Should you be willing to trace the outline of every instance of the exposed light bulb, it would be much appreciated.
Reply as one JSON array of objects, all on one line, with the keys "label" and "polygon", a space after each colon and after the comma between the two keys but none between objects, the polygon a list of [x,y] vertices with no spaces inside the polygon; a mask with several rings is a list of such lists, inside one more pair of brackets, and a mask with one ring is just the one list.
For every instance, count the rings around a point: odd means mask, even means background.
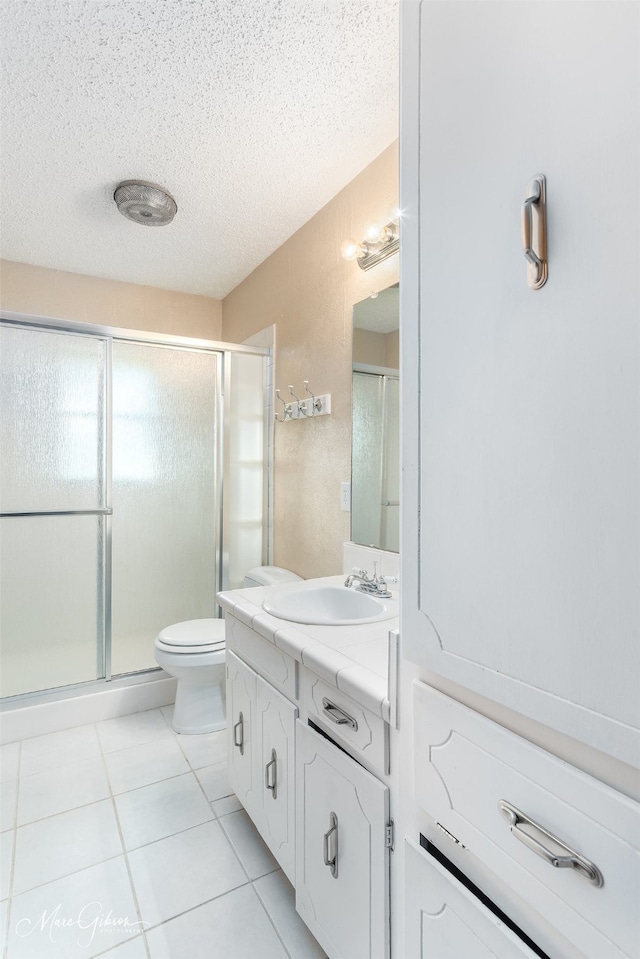
[{"label": "exposed light bulb", "polygon": [[361,253],[361,248],[356,242],[351,239],[347,239],[341,244],[340,251],[342,257],[347,260],[355,260]]},{"label": "exposed light bulb", "polygon": [[400,219],[401,213],[399,205],[397,203],[392,205],[389,209],[388,214],[390,221],[397,221]]},{"label": "exposed light bulb", "polygon": [[381,228],[379,224],[374,222],[370,222],[367,226],[365,230],[365,240],[371,243],[375,243],[379,241],[381,233]]}]

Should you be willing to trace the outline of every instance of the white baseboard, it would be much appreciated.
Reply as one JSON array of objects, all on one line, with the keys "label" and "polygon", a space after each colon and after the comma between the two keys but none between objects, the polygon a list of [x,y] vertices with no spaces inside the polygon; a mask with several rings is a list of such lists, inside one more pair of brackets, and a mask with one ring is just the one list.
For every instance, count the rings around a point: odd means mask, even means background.
[{"label": "white baseboard", "polygon": [[135,682],[127,681],[120,684],[116,681],[112,684],[88,693],[71,695],[67,698],[20,705],[0,712],[0,745],[49,733],[155,708],[174,703],[177,681],[160,670],[157,675]]}]

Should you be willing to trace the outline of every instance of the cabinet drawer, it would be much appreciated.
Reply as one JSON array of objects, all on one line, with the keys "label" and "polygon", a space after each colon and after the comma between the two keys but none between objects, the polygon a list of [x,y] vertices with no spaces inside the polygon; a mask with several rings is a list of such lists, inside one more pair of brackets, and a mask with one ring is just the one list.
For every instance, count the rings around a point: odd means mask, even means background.
[{"label": "cabinet drawer", "polygon": [[[389,747],[388,726],[382,719],[356,703],[348,696],[319,678],[307,669],[302,668],[301,673],[301,702],[315,720],[335,738],[350,746],[375,769],[386,775],[389,771]],[[346,715],[352,723],[346,722],[342,714]],[[337,710],[330,708],[336,706]]]},{"label": "cabinet drawer", "polygon": [[227,613],[225,620],[225,639],[227,648],[235,652],[289,699],[297,699],[296,661],[267,640],[260,636],[256,632]]},{"label": "cabinet drawer", "polygon": [[536,959],[534,952],[470,892],[438,863],[409,840],[405,838],[405,894],[404,898],[405,930],[404,959],[420,959],[424,956],[478,959]]},{"label": "cabinet drawer", "polygon": [[[416,801],[444,827],[587,956],[635,957],[640,939],[640,925],[637,906],[640,887],[640,808],[638,804],[520,737],[422,683],[415,682],[413,696],[415,735],[414,769]],[[603,884],[592,883],[579,868],[556,868],[531,847],[541,843],[556,857],[569,855],[550,838],[554,837],[599,869]],[[497,805],[505,801],[536,824],[510,823]]]}]

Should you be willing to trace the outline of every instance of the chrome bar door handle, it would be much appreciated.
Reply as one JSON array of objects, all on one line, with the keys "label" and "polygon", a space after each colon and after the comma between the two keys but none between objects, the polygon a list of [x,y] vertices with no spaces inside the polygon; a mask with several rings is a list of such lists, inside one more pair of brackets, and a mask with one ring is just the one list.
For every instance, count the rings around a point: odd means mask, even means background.
[{"label": "chrome bar door handle", "polygon": [[538,175],[531,180],[527,187],[527,195],[522,206],[522,237],[523,253],[528,262],[527,270],[528,284],[530,288],[535,290],[539,289],[546,283],[548,276],[547,254],[546,203],[546,178],[542,175]]},{"label": "chrome bar door handle", "polygon": [[324,834],[323,841],[323,852],[324,864],[330,868],[331,874],[336,879],[338,875],[338,820],[336,814],[332,811],[330,814],[330,829]]},{"label": "chrome bar door handle", "polygon": [[271,791],[273,799],[277,799],[277,757],[276,750],[272,748],[271,755],[271,759],[265,766],[265,783],[266,789]]},{"label": "chrome bar door handle", "polygon": [[244,726],[243,713],[239,712],[239,721],[233,726],[233,738],[234,746],[239,748],[241,756],[244,754]]},{"label": "chrome bar door handle", "polygon": [[[539,824],[532,820],[522,812],[511,804],[501,799],[498,803],[498,810],[509,823],[511,833],[521,842],[555,868],[571,868],[590,882],[598,887],[602,886],[604,881],[601,873],[594,863],[583,857]],[[560,849],[561,854],[549,847],[521,827],[526,825],[538,832],[554,846]]]},{"label": "chrome bar door handle", "polygon": [[347,725],[356,732],[358,728],[358,724],[355,718],[354,718],[324,696],[322,701],[323,711],[324,715],[337,725]]}]

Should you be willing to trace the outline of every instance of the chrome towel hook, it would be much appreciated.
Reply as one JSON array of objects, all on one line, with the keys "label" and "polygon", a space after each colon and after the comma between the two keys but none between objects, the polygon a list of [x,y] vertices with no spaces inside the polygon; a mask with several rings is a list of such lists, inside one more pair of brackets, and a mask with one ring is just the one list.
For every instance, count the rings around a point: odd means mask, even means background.
[{"label": "chrome towel hook", "polygon": [[300,400],[298,396],[293,392],[293,384],[289,384],[289,391],[290,395],[295,402],[295,407],[298,417],[301,413],[304,416],[308,416],[305,402]]},{"label": "chrome towel hook", "polygon": [[322,401],[320,398],[316,398],[312,392],[309,388],[309,380],[304,380],[303,384],[305,391],[311,396],[312,400],[312,416],[316,414],[316,410],[319,414],[322,410]]},{"label": "chrome towel hook", "polygon": [[292,413],[290,405],[286,404],[284,400],[280,397],[280,390],[276,388],[275,393],[278,400],[282,403],[283,407],[283,413],[281,417],[276,413],[275,416],[276,421],[281,422],[285,421],[291,417]]}]

